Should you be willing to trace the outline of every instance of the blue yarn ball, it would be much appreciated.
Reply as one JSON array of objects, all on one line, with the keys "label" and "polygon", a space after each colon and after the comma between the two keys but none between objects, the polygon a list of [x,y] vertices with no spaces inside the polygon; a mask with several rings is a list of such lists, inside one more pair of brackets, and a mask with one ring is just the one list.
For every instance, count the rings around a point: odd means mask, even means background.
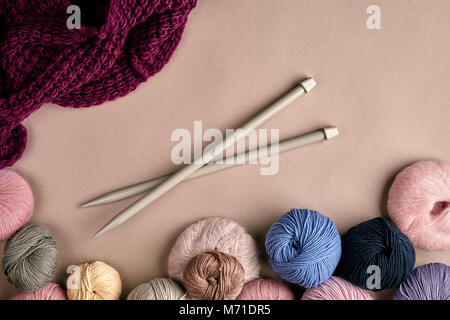
[{"label": "blue yarn ball", "polygon": [[[338,270],[346,280],[363,289],[369,289],[375,291],[394,288],[401,284],[411,273],[415,264],[415,251],[413,246],[406,235],[404,234],[386,219],[381,217],[366,221],[352,228],[343,236],[342,245],[342,255],[340,264]],[[375,266],[379,271],[379,288],[374,288],[376,278],[377,274],[373,267],[369,268],[371,266]]]},{"label": "blue yarn ball", "polygon": [[269,263],[274,271],[278,273],[282,278],[288,281],[308,288],[317,286],[330,278],[339,262],[341,251],[341,240],[337,229],[331,220],[317,211],[305,209],[293,209],[276,220],[269,230],[266,239],[265,246],[270,259]]}]

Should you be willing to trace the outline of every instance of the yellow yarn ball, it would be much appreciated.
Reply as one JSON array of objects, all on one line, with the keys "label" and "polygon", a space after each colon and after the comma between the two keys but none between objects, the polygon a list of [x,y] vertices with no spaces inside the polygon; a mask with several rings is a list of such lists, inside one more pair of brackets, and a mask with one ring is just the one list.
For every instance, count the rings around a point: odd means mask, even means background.
[{"label": "yellow yarn ball", "polygon": [[72,273],[67,280],[67,296],[69,300],[117,300],[120,298],[122,286],[119,273],[112,267],[101,261],[97,261],[92,263],[86,263],[73,267],[71,271]]}]

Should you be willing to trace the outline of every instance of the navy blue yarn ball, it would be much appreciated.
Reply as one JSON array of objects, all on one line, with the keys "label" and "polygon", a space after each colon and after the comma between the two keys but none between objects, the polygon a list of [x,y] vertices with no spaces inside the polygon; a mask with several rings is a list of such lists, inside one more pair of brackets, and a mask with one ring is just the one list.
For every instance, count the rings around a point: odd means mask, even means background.
[{"label": "navy blue yarn ball", "polygon": [[343,236],[342,243],[342,255],[338,271],[346,280],[363,289],[369,289],[375,291],[389,289],[397,287],[409,276],[413,269],[415,264],[415,251],[413,246],[407,236],[386,219],[381,217],[366,221],[352,228]]},{"label": "navy blue yarn ball", "polygon": [[337,229],[331,220],[317,211],[305,209],[293,209],[276,220],[267,233],[265,245],[270,259],[269,263],[274,271],[278,273],[282,278],[292,283],[298,284],[307,288],[314,287],[324,282],[330,278],[339,262],[341,251],[341,240]]}]

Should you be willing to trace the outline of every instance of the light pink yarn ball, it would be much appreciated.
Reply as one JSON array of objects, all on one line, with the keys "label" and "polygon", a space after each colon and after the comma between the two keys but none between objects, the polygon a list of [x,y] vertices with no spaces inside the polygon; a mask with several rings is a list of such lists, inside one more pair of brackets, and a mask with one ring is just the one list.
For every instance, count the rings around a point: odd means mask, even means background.
[{"label": "light pink yarn ball", "polygon": [[387,206],[388,211],[391,218],[395,225],[405,234],[416,247],[428,250],[442,250],[450,248],[450,164],[446,162],[434,161],[419,161],[401,171],[396,177],[390,189]]},{"label": "light pink yarn ball", "polygon": [[231,220],[217,217],[201,220],[191,225],[181,233],[171,251],[168,261],[168,271],[169,277],[183,284],[183,273],[189,261],[195,256],[199,254],[216,250],[234,257],[240,262],[245,272],[244,281],[247,282],[258,278],[260,270],[260,266],[258,258],[258,252],[255,241],[245,230],[242,226]]},{"label": "light pink yarn ball", "polygon": [[28,222],[32,214],[34,204],[32,192],[28,184],[20,175],[8,170],[0,170],[0,240],[6,240],[13,234]]},{"label": "light pink yarn ball", "polygon": [[362,289],[343,279],[335,276],[333,276],[325,282],[316,287],[307,289],[300,300],[374,300],[367,292]]},{"label": "light pink yarn ball", "polygon": [[28,292],[20,291],[15,294],[10,300],[67,300],[65,292],[61,288],[60,286],[54,283],[49,283],[44,287],[36,291]]},{"label": "light pink yarn ball", "polygon": [[294,295],[292,291],[284,284],[278,281],[272,280],[260,279],[256,279],[244,285],[244,286],[240,294],[237,298],[237,300],[294,300]]}]

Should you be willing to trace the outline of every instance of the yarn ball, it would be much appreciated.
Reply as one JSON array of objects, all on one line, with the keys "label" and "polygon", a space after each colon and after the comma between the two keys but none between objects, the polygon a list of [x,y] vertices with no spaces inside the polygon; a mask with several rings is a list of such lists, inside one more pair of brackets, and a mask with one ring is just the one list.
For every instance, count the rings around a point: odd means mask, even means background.
[{"label": "yarn ball", "polygon": [[40,289],[36,291],[27,292],[21,291],[17,292],[10,300],[67,300],[65,292],[61,288],[60,286],[54,283],[48,283],[47,285]]},{"label": "yarn ball", "polygon": [[450,300],[450,266],[439,263],[431,263],[416,268],[407,279],[406,281],[401,284],[394,294],[394,300]]},{"label": "yarn ball", "polygon": [[244,279],[246,283],[259,277],[260,266],[258,258],[258,252],[256,244],[252,237],[248,234],[242,226],[232,220],[216,217],[201,220],[189,226],[181,233],[171,251],[168,260],[168,271],[169,277],[181,283],[184,283],[183,274],[189,261],[194,257],[201,253],[216,251],[235,257],[243,267],[244,271]]},{"label": "yarn ball", "polygon": [[[361,223],[356,226],[349,229],[347,233],[343,236],[342,245],[342,256],[339,271],[345,279],[363,289],[370,289],[374,291],[395,288],[408,277],[414,267],[415,261],[415,251],[413,246],[406,235],[405,235],[390,222],[387,219],[379,217]],[[376,274],[372,271],[373,267],[379,267],[379,288],[373,287],[375,278]],[[371,281],[368,288],[368,281]]]},{"label": "yarn ball", "polygon": [[167,278],[157,278],[145,283],[141,284],[132,290],[128,295],[127,300],[187,300],[187,293],[179,284],[172,280]]},{"label": "yarn ball", "polygon": [[284,284],[278,281],[266,279],[256,279],[244,285],[243,289],[237,298],[237,300],[294,300],[294,295],[292,291]]},{"label": "yarn ball", "polygon": [[366,291],[339,277],[333,276],[325,282],[316,287],[307,289],[302,296],[301,300],[374,300]]},{"label": "yarn ball", "polygon": [[120,276],[118,272],[112,267],[105,263],[100,261],[98,261],[91,263],[86,263],[79,265],[72,270],[72,273],[67,280],[67,296],[69,300],[117,300],[120,298],[122,287]]},{"label": "yarn ball", "polygon": [[58,261],[58,253],[56,247],[56,243],[48,229],[42,226],[31,224],[25,226],[15,233],[5,244],[3,256],[3,270],[9,282],[21,291],[35,291],[42,288],[52,280],[56,272]]},{"label": "yarn ball", "polygon": [[234,300],[240,293],[244,284],[244,268],[236,258],[218,251],[213,251],[199,254],[190,260],[186,267],[183,275],[183,279],[187,292],[192,299],[203,300]]},{"label": "yarn ball", "polygon": [[5,240],[26,224],[29,220],[32,214],[34,204],[32,192],[28,184],[20,175],[8,170],[0,170],[0,240]]},{"label": "yarn ball", "polygon": [[389,191],[387,207],[390,216],[393,222],[402,232],[406,234],[415,247],[427,250],[444,250],[450,248],[450,163],[437,161],[419,161],[401,171],[396,177]]},{"label": "yarn ball", "polygon": [[305,287],[314,287],[330,278],[339,262],[341,251],[341,240],[337,229],[331,220],[317,211],[305,209],[293,209],[276,220],[267,233],[265,244],[267,253],[270,259],[269,263],[274,271],[278,273],[281,277],[289,282],[298,284]]}]

